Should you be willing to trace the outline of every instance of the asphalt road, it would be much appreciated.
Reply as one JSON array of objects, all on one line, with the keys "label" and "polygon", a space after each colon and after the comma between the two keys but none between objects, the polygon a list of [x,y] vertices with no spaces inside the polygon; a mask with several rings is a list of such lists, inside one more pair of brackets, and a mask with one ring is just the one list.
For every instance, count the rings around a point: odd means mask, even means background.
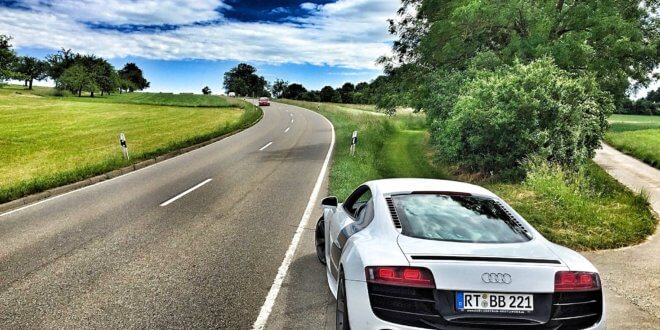
[{"label": "asphalt road", "polygon": [[248,329],[254,323],[306,207],[330,145],[332,130],[330,124],[318,114],[300,108],[275,104],[265,108],[264,119],[250,129],[213,144],[138,171],[0,216],[0,329],[41,328],[211,328]]}]

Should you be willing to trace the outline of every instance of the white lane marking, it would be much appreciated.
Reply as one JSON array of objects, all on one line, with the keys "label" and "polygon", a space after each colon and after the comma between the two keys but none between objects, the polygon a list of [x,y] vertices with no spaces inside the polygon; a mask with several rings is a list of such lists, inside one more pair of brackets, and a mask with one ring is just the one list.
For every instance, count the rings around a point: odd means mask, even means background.
[{"label": "white lane marking", "polygon": [[304,229],[307,225],[327,171],[332,152],[335,142],[335,137],[334,126],[327,118],[323,117],[329,124],[332,130],[332,134],[331,143],[326,156],[322,167],[306,208],[292,240],[285,254],[284,258],[264,303],[261,308],[258,317],[252,327],[253,330],[259,330],[264,329],[277,297],[294,256]]},{"label": "white lane marking", "polygon": [[291,119],[291,123],[294,123],[294,119]]},{"label": "white lane marking", "polygon": [[285,133],[287,133],[290,129],[290,127],[287,127],[284,132]]},{"label": "white lane marking", "polygon": [[159,205],[162,207],[164,207],[172,203],[182,197],[197,189],[211,181],[213,180],[209,178],[209,179],[206,180],[202,182],[174,197]]},{"label": "white lane marking", "polygon": [[270,142],[268,143],[258,150],[261,151],[262,151],[269,147],[271,145],[272,145],[273,142]]},{"label": "white lane marking", "polygon": [[293,117],[293,113],[290,113],[290,116]]}]

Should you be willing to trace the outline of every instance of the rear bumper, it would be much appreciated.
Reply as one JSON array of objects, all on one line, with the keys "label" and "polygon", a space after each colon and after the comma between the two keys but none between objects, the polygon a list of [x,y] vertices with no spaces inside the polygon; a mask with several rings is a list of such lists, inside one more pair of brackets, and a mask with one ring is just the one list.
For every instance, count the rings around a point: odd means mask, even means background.
[{"label": "rear bumper", "polygon": [[[349,319],[351,327],[357,329],[433,329],[432,326],[425,327],[411,326],[397,323],[389,322],[378,317],[374,312],[370,299],[369,290],[366,282],[346,280],[346,284],[347,299],[349,315]],[[583,329],[606,329],[606,316],[604,302],[602,315],[599,321],[591,326]],[[469,328],[474,329],[474,327],[469,326],[449,325],[445,329],[465,329]],[[544,329],[543,325],[536,327],[530,327],[530,329]],[[562,327],[561,329],[571,329]]]}]

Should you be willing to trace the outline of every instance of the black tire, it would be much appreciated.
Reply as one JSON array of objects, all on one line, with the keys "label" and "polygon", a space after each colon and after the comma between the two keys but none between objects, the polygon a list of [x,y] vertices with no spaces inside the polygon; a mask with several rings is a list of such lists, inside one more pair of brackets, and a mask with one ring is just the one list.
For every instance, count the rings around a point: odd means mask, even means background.
[{"label": "black tire", "polygon": [[326,264],[325,243],[325,230],[324,217],[320,217],[316,225],[315,236],[315,243],[317,256],[320,262],[325,265]]},{"label": "black tire", "polygon": [[336,319],[336,330],[350,330],[350,325],[349,323],[348,312],[346,294],[344,275],[342,270],[340,274],[338,286],[337,296]]}]

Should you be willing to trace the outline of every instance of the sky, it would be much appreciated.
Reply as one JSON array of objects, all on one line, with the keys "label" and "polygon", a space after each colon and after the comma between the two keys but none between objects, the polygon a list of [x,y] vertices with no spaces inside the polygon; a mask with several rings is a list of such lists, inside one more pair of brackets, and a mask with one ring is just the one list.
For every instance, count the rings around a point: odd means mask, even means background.
[{"label": "sky", "polygon": [[393,0],[170,0],[0,0],[0,34],[9,34],[18,53],[42,58],[62,48],[107,58],[118,69],[128,62],[137,63],[151,83],[150,92],[200,92],[201,88],[208,85],[215,93],[222,92],[222,74],[242,61],[251,64],[268,80],[283,79],[292,83],[301,83],[309,89],[319,89],[326,85],[338,87],[345,82],[369,81],[383,72],[375,62],[378,56],[390,54],[393,37],[389,35],[387,19],[394,18],[401,2]]}]

